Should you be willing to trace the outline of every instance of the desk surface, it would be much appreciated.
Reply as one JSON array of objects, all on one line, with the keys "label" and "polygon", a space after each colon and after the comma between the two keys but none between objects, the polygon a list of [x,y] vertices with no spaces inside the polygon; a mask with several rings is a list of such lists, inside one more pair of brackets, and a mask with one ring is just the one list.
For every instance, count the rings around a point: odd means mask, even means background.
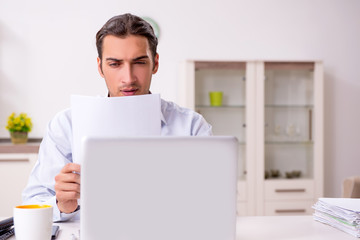
[{"label": "desk surface", "polygon": [[[237,240],[263,240],[267,239],[288,240],[338,240],[352,240],[359,239],[332,227],[313,220],[312,216],[260,216],[258,217],[239,217],[237,220]],[[72,222],[54,223],[54,225],[60,225],[60,231],[57,239],[59,240],[72,239],[72,233],[78,238],[79,230],[79,221],[70,221]],[[15,237],[11,237],[9,239],[15,239]]]},{"label": "desk surface", "polygon": [[259,217],[239,217],[237,220],[237,240],[262,240],[266,239],[289,240],[338,240],[353,240],[357,238],[332,227],[313,220],[313,216],[261,216]]}]

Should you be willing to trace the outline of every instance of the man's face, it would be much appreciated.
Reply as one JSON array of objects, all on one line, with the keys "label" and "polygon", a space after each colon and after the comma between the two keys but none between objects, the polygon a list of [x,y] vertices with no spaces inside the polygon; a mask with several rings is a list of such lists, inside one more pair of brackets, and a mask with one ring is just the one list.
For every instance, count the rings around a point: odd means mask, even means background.
[{"label": "man's face", "polygon": [[112,35],[109,35],[104,38],[103,43],[102,62],[98,57],[98,68],[100,75],[104,78],[111,97],[124,96],[139,95],[148,94],[150,87],[152,75],[156,73],[158,68],[158,54],[155,58],[155,62],[153,62],[151,53],[148,41],[145,37],[141,36],[130,35],[124,38],[117,37]]}]

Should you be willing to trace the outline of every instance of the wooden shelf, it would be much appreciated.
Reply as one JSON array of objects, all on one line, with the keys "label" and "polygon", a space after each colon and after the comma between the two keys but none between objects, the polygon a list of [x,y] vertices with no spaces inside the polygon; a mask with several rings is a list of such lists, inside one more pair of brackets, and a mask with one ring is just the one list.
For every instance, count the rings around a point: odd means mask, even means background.
[{"label": "wooden shelf", "polygon": [[15,153],[38,153],[40,145],[41,139],[29,139],[29,142],[25,144],[16,144],[16,145],[11,143],[10,139],[0,139],[0,154]]},{"label": "wooden shelf", "polygon": [[292,140],[284,141],[276,141],[272,140],[274,141],[265,141],[265,144],[270,145],[272,144],[277,145],[312,145],[315,143],[312,141],[297,141],[293,140],[292,142]]},{"label": "wooden shelf", "polygon": [[313,71],[315,66],[314,62],[265,62],[265,71],[268,70],[306,70]]},{"label": "wooden shelf", "polygon": [[227,62],[217,61],[212,62],[206,61],[196,61],[195,64],[195,70],[208,69],[223,69],[230,70],[228,69],[241,70],[241,69],[244,70],[246,69],[246,63],[244,62],[239,62],[225,61]]},{"label": "wooden shelf", "polygon": [[264,108],[299,108],[312,109],[315,107],[312,105],[285,105],[287,104],[282,105],[274,104],[270,105],[272,104],[268,104],[264,106],[266,107]]}]

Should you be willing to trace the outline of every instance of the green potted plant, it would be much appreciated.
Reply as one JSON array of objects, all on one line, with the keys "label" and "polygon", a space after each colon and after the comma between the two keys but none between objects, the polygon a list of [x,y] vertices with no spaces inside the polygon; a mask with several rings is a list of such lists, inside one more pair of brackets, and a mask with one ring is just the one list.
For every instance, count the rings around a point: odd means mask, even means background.
[{"label": "green potted plant", "polygon": [[28,114],[23,113],[19,113],[21,114],[17,115],[14,113],[12,113],[8,118],[8,120],[6,128],[10,132],[11,140],[13,144],[24,144],[27,142],[28,138],[28,132],[30,132],[32,128],[32,123],[31,118],[26,115]]}]

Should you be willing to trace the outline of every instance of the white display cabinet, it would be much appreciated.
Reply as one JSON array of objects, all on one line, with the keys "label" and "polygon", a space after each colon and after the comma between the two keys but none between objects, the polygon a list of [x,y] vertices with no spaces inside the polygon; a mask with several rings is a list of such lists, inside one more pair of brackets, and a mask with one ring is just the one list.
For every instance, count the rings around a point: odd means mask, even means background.
[{"label": "white display cabinet", "polygon": [[311,206],[316,202],[317,198],[323,196],[323,84],[323,68],[321,62],[277,62],[257,62],[256,69],[257,73],[256,90],[257,100],[256,109],[256,118],[258,122],[256,128],[257,170],[257,191],[256,196],[257,206],[256,215],[291,215],[312,214]]},{"label": "white display cabinet", "polygon": [[[183,74],[180,89],[180,104],[201,113],[212,126],[214,135],[229,135],[236,136],[239,141],[238,180],[238,215],[263,215],[310,214],[312,202],[323,195],[323,71],[321,62],[283,62],[243,61],[236,62],[204,61],[187,61],[182,70]],[[212,91],[223,91],[223,100],[221,106],[211,106],[209,96]]]},{"label": "white display cabinet", "polygon": [[[219,62],[197,61],[187,61],[183,69],[184,76],[183,77],[180,96],[181,105],[195,110],[203,115],[208,122],[212,125],[214,135],[231,135],[237,137],[239,142],[238,177],[238,215],[255,215],[255,203],[254,199],[255,195],[255,154],[254,143],[248,144],[255,141],[255,123],[254,119],[255,109],[255,62]],[[213,91],[219,91],[223,92],[222,106],[211,106],[209,95]]]}]

